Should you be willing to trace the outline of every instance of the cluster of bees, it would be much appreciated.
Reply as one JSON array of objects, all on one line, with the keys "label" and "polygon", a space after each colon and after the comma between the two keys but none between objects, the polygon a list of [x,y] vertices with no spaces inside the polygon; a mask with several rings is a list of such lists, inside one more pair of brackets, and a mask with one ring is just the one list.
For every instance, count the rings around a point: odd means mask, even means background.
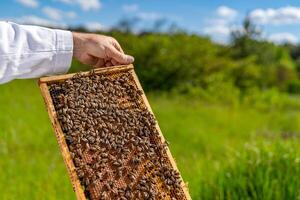
[{"label": "cluster of bees", "polygon": [[118,199],[122,200],[139,199],[147,199],[151,200],[158,199],[185,199],[184,194],[181,188],[181,181],[179,173],[173,169],[171,164],[167,156],[166,143],[161,142],[161,138],[157,129],[154,117],[148,110],[144,104],[142,98],[142,91],[138,90],[129,71],[115,75],[112,74],[100,75],[91,72],[89,76],[84,76],[78,73],[72,78],[60,83],[55,83],[50,85],[50,91],[58,116],[59,121],[65,136],[76,170],[78,176],[85,191],[86,195],[89,199]]}]

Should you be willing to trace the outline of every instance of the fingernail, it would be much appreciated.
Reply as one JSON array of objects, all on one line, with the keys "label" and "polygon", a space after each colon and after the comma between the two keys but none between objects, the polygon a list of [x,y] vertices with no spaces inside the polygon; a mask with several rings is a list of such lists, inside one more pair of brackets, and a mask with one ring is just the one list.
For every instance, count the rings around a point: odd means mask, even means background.
[{"label": "fingernail", "polygon": [[133,63],[134,61],[134,57],[133,57],[129,55],[127,55],[127,58],[128,62]]}]

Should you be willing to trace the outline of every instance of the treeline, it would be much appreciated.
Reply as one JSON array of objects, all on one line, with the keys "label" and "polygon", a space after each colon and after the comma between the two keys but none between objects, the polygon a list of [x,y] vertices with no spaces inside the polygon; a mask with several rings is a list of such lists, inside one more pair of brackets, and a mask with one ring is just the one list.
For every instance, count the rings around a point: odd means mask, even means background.
[{"label": "treeline", "polygon": [[135,68],[146,90],[189,92],[197,88],[203,90],[209,90],[213,88],[216,90],[228,90],[228,92],[236,91],[243,93],[253,89],[262,90],[273,88],[283,92],[294,93],[300,93],[300,47],[291,45],[276,45],[260,38],[260,33],[252,23],[246,19],[242,30],[232,32],[231,41],[230,45],[222,45],[212,42],[209,38],[197,35],[189,34],[181,31],[177,31],[170,33],[146,32],[139,34],[133,34],[128,30],[113,29],[107,34],[116,38],[124,48],[125,51],[135,57]]}]

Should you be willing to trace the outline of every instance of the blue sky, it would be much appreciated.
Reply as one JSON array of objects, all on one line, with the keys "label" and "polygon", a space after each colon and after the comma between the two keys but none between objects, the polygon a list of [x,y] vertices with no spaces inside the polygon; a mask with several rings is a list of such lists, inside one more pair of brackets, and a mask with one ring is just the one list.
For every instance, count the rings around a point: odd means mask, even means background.
[{"label": "blue sky", "polygon": [[33,24],[50,25],[60,27],[82,25],[92,30],[103,29],[107,29],[117,24],[121,19],[138,17],[140,19],[137,25],[136,32],[142,28],[151,28],[154,22],[161,19],[166,19],[169,25],[174,23],[190,32],[211,36],[215,41],[222,42],[228,41],[230,30],[235,29],[240,29],[242,20],[248,15],[263,31],[263,36],[267,39],[278,43],[286,41],[296,43],[300,42],[300,1],[292,0],[254,0],[248,1],[242,0],[238,1],[230,0],[212,0],[206,1],[188,0],[184,1],[180,0],[139,0],[50,0],[2,0],[0,8],[0,19],[15,21],[20,23]]}]

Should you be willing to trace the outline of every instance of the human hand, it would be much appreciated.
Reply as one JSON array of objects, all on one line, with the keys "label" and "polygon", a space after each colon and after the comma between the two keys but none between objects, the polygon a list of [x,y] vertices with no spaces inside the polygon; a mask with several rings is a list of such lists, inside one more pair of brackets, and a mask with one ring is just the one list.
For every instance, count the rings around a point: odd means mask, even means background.
[{"label": "human hand", "polygon": [[80,62],[84,64],[89,65],[96,67],[110,66],[117,65],[130,64],[134,62],[134,58],[132,56],[124,54],[123,50],[119,44],[116,39],[107,36],[95,34],[79,33],[73,32],[73,44],[74,42],[73,51],[73,57],[80,61]]}]

